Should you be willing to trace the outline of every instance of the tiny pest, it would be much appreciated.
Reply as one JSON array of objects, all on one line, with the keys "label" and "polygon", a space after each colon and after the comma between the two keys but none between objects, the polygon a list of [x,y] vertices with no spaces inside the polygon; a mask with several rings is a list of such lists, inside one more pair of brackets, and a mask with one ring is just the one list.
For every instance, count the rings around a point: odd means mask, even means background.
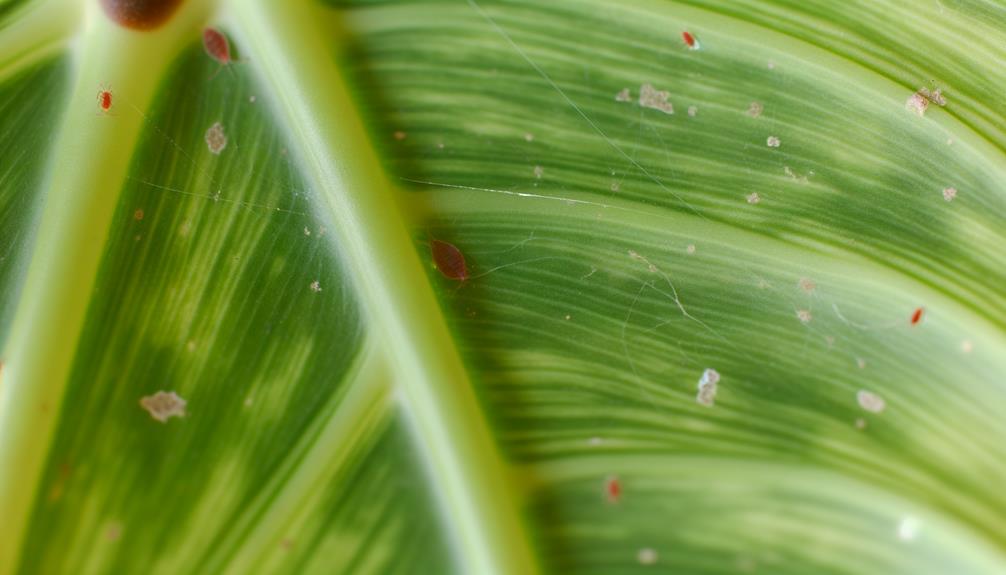
[{"label": "tiny pest", "polygon": [[212,79],[219,73],[220,69],[226,67],[233,75],[234,71],[230,69],[230,65],[235,61],[231,52],[231,48],[226,35],[218,29],[212,27],[208,27],[203,30],[202,37],[203,45],[206,52],[213,60],[220,64],[220,68],[213,75]]},{"label": "tiny pest", "polygon": [[222,65],[228,65],[231,61],[231,56],[229,42],[224,34],[215,28],[209,27],[203,30],[202,38],[204,47],[208,55],[213,59]]},{"label": "tiny pest", "polygon": [[622,491],[621,483],[618,477],[613,476],[608,478],[605,483],[605,490],[607,498],[610,503],[616,503],[620,500]]},{"label": "tiny pest", "polygon": [[106,88],[101,88],[97,94],[97,100],[100,112],[109,113],[113,104],[113,96],[111,91]]},{"label": "tiny pest", "polygon": [[691,50],[700,50],[700,44],[696,37],[688,31],[683,31],[681,35],[683,40],[687,47]]},{"label": "tiny pest", "polygon": [[445,277],[453,280],[464,281],[469,278],[469,274],[464,256],[458,248],[452,244],[439,240],[433,239],[431,242],[431,251],[435,266],[441,273]]},{"label": "tiny pest", "polygon": [[910,320],[911,325],[914,326],[919,324],[923,318],[924,312],[924,308],[919,306],[913,313]]}]

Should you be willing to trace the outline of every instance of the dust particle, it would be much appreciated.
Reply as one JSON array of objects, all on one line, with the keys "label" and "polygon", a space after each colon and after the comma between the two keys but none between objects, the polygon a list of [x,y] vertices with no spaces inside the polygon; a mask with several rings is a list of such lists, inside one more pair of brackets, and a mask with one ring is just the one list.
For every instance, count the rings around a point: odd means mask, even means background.
[{"label": "dust particle", "polygon": [[704,371],[698,383],[696,400],[699,404],[707,406],[713,406],[717,390],[718,382],[720,379],[720,375],[715,369],[707,368]]},{"label": "dust particle", "polygon": [[856,360],[857,366],[859,369],[864,369],[866,366],[866,362],[865,360],[861,358],[857,358]]},{"label": "dust particle", "polygon": [[862,430],[866,428],[867,424],[865,420],[861,418],[857,418],[854,425],[857,429]]},{"label": "dust particle", "polygon": [[812,319],[812,313],[808,310],[798,310],[796,314],[797,318],[803,323],[805,324],[809,323]]},{"label": "dust particle", "polygon": [[213,124],[205,133],[205,138],[209,151],[218,156],[227,145],[227,139],[222,124],[218,121]]},{"label": "dust particle", "polygon": [[906,101],[905,105],[906,109],[915,113],[920,117],[922,117],[928,108],[929,103],[929,99],[919,92],[915,92]]},{"label": "dust particle", "polygon": [[144,210],[142,209],[137,209],[134,213],[134,218],[137,222],[138,221],[142,220],[144,217]]},{"label": "dust particle", "polygon": [[809,294],[813,292],[816,288],[816,283],[809,278],[803,277],[799,279],[798,284],[799,289]]},{"label": "dust particle", "polygon": [[151,416],[156,420],[163,423],[173,416],[182,417],[186,416],[185,409],[187,402],[179,396],[173,391],[169,392],[159,391],[153,395],[141,398],[140,403],[141,407],[149,412]]},{"label": "dust particle", "polygon": [[758,193],[752,193],[748,195],[747,194],[746,199],[747,203],[752,204],[758,204],[761,200],[761,199]]},{"label": "dust particle", "polygon": [[255,103],[256,101],[256,96],[253,95],[249,97],[249,102],[251,103]]},{"label": "dust particle", "polygon": [[957,192],[956,188],[952,187],[947,187],[942,190],[942,194],[945,201],[949,202],[954,200],[957,196]]},{"label": "dust particle", "polygon": [[689,244],[686,248],[686,253],[690,255],[693,255],[696,251],[696,246],[693,244]]},{"label": "dust particle", "polygon": [[966,354],[970,354],[973,350],[973,343],[969,340],[963,340],[960,345],[961,351]]},{"label": "dust particle", "polygon": [[311,291],[317,293],[322,291],[322,289],[318,280],[316,280],[311,283],[309,287],[310,287]]},{"label": "dust particle", "polygon": [[121,537],[123,528],[121,523],[116,521],[108,524],[105,529],[104,535],[106,540],[111,542],[118,541]]},{"label": "dust particle", "polygon": [[632,100],[631,94],[629,88],[624,88],[615,95],[615,100],[619,102],[628,102]]},{"label": "dust particle", "polygon": [[656,90],[652,85],[647,83],[640,86],[639,105],[642,107],[654,109],[670,114],[674,113],[673,105],[668,100],[670,93],[667,91]]},{"label": "dust particle", "polygon": [[688,107],[687,112],[688,116],[693,117],[697,115],[698,111],[698,107],[693,105]]},{"label": "dust particle", "polygon": [[618,181],[614,181],[611,183],[610,190],[613,192],[618,192],[620,189],[620,184]]},{"label": "dust particle", "polygon": [[531,133],[525,133],[524,136],[524,140],[527,142],[533,142],[535,138],[533,134]]},{"label": "dust particle", "polygon": [[768,61],[767,66],[769,70],[774,70],[776,67],[776,63],[773,61]]},{"label": "dust particle", "polygon": [[781,142],[779,138],[775,136],[769,136],[766,141],[766,146],[773,148],[780,148]]},{"label": "dust particle", "polygon": [[654,549],[650,548],[643,548],[638,551],[637,555],[637,559],[640,564],[645,565],[652,565],[656,563],[658,558],[658,554]]},{"label": "dust particle", "polygon": [[588,439],[588,444],[592,446],[598,446],[602,444],[603,440],[599,437],[592,437]]},{"label": "dust particle", "polygon": [[308,227],[304,227],[303,230],[305,236],[310,236],[311,234],[311,232]]},{"label": "dust particle", "polygon": [[859,390],[856,395],[859,406],[865,410],[874,413],[880,413],[884,411],[886,407],[886,402],[878,395],[865,390]]},{"label": "dust particle", "polygon": [[396,131],[393,135],[394,139],[398,141],[402,141],[406,139],[407,135],[404,131]]},{"label": "dust particle", "polygon": [[764,107],[761,103],[756,101],[752,101],[749,105],[749,107],[746,114],[753,118],[757,118],[764,112]]},{"label": "dust particle", "polygon": [[541,179],[543,175],[544,170],[543,167],[539,166],[535,166],[533,170],[534,175],[537,179]]}]

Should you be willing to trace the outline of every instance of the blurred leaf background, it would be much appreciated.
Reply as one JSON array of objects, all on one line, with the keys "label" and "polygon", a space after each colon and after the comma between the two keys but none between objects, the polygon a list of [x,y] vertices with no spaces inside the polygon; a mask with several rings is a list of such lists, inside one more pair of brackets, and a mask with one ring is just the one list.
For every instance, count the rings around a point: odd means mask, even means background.
[{"label": "blurred leaf background", "polygon": [[[981,0],[884,1],[520,0],[189,0],[152,30],[129,30],[108,17],[111,0],[0,0],[0,505],[0,573],[563,573],[984,574],[1005,572],[1006,302],[1003,86],[1006,7]],[[471,274],[461,283],[437,271],[430,247],[435,238],[462,251]],[[157,422],[139,403],[158,391],[173,391],[186,400],[186,416]],[[227,34],[235,60],[222,66],[200,42],[207,25]],[[697,402],[697,384],[707,368],[721,375],[713,406]],[[906,104],[923,89],[937,97],[921,115]],[[228,143],[214,154],[205,134],[218,122]],[[865,409],[862,391],[883,399],[884,410]],[[114,105],[101,111],[97,95],[107,89]],[[665,90],[667,106],[642,96]]]}]

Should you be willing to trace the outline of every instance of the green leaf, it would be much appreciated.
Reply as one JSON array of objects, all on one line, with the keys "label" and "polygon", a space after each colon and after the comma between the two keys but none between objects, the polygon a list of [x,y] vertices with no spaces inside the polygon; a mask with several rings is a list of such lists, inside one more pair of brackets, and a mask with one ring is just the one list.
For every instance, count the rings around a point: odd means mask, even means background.
[{"label": "green leaf", "polygon": [[[1005,568],[1006,321],[1003,78],[1006,10],[987,2],[660,1],[394,0],[189,0],[161,26],[137,32],[114,23],[98,1],[0,1],[0,512],[0,573],[828,573],[996,573]],[[464,255],[469,276],[461,282],[436,269],[432,240],[451,243]],[[216,26],[229,37],[235,61],[221,66],[201,46],[204,27]],[[166,397],[182,398],[166,413],[151,406]]]}]

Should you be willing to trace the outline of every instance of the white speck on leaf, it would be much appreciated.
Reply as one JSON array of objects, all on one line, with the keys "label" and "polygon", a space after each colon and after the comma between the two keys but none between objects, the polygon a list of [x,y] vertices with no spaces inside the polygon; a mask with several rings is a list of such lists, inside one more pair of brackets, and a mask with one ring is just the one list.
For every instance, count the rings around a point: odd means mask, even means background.
[{"label": "white speck on leaf", "polygon": [[534,174],[537,179],[541,179],[543,175],[544,170],[543,167],[539,166],[535,166],[533,172]]},{"label": "white speck on leaf", "polygon": [[720,374],[714,369],[708,368],[704,370],[698,384],[698,390],[696,398],[697,403],[707,406],[713,406],[717,392],[718,382],[720,379]]},{"label": "white speck on leaf", "polygon": [[187,402],[173,391],[169,392],[159,391],[153,395],[141,398],[140,405],[156,420],[163,423],[173,416],[182,417],[186,415],[185,409]]},{"label": "white speck on leaf", "polygon": [[652,565],[656,563],[658,558],[658,554],[654,549],[650,548],[643,548],[638,551],[637,555],[637,559],[640,564],[645,565]]},{"label": "white speck on leaf", "polygon": [[781,145],[781,140],[776,136],[769,136],[766,141],[766,145],[771,148],[779,148]]},{"label": "white speck on leaf", "polygon": [[816,288],[816,283],[809,278],[803,277],[798,280],[798,287],[804,292],[809,294],[813,292]]},{"label": "white speck on leaf", "polygon": [[856,395],[859,406],[866,411],[874,413],[882,413],[886,408],[886,401],[877,394],[864,390],[859,390]]},{"label": "white speck on leaf", "polygon": [[647,83],[640,86],[639,105],[642,107],[654,109],[670,114],[674,113],[673,105],[668,100],[670,93],[667,91],[656,90],[652,85]]},{"label": "white speck on leaf", "polygon": [[915,113],[920,117],[923,116],[928,108],[929,103],[929,99],[919,92],[915,92],[906,101],[905,108]]},{"label": "white speck on leaf", "polygon": [[808,310],[798,310],[796,314],[797,318],[804,324],[809,323],[812,319],[812,313]]},{"label": "white speck on leaf", "polygon": [[945,201],[949,202],[954,200],[958,193],[956,188],[952,187],[947,187],[942,190],[942,195]]},{"label": "white speck on leaf", "polygon": [[219,121],[213,124],[205,133],[205,138],[209,151],[218,156],[226,146],[228,141],[222,125]]},{"label": "white speck on leaf", "polygon": [[698,107],[693,105],[688,107],[687,112],[688,116],[693,117],[697,115],[698,111]]},{"label": "white speck on leaf", "polygon": [[755,192],[750,194],[746,196],[747,203],[752,204],[758,204],[761,200],[759,194]]},{"label": "white speck on leaf", "polygon": [[755,101],[751,102],[747,111],[747,115],[753,118],[758,118],[762,113],[765,107],[760,102]]},{"label": "white speck on leaf", "polygon": [[918,533],[920,526],[920,522],[913,517],[909,516],[903,518],[899,523],[897,529],[898,539],[904,542],[909,542],[915,539]]},{"label": "white speck on leaf", "polygon": [[624,88],[615,95],[615,100],[619,102],[627,102],[631,101],[631,94],[629,88]]},{"label": "white speck on leaf", "polygon": [[323,291],[318,280],[315,280],[310,285],[310,290],[316,293]]}]

